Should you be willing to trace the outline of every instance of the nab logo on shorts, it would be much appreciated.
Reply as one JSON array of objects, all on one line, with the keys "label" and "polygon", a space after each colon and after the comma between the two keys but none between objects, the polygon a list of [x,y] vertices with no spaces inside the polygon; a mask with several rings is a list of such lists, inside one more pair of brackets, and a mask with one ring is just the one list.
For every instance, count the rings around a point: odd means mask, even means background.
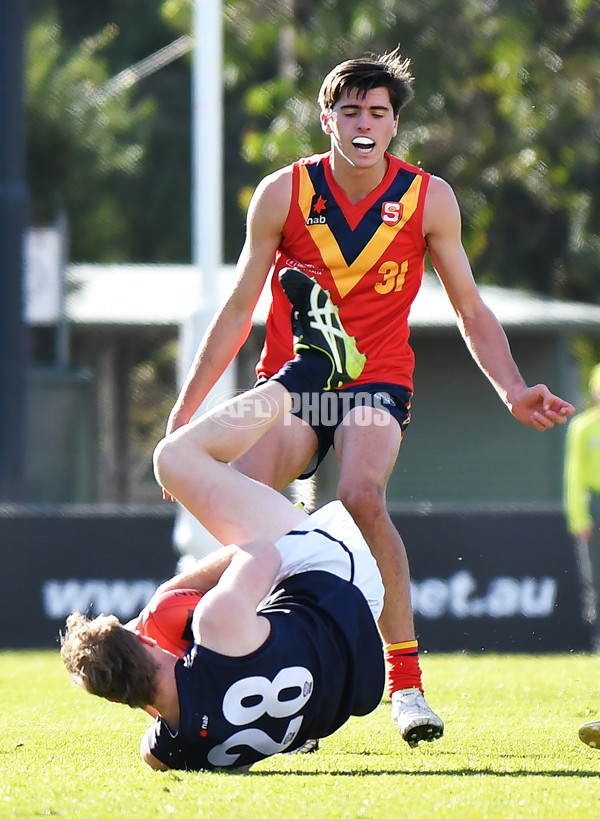
[{"label": "nab logo on shorts", "polygon": [[326,207],[326,201],[320,194],[316,194],[313,198],[309,216],[306,221],[306,226],[322,224],[327,224]]}]

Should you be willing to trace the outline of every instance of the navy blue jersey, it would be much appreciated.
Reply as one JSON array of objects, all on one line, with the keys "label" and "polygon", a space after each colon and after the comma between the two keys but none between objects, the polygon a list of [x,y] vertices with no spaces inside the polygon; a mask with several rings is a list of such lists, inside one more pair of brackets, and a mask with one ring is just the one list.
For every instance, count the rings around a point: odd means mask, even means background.
[{"label": "navy blue jersey", "polygon": [[325,571],[309,571],[284,580],[261,607],[260,614],[268,618],[271,625],[270,635],[258,650],[243,657],[229,657],[195,644],[175,666],[180,708],[179,730],[173,735],[163,719],[157,719],[149,738],[149,746],[154,756],[170,768],[190,770],[244,767],[273,754],[295,750],[307,740],[321,738],[334,732],[352,715],[364,715],[376,708],[382,697],[385,676],[381,638],[364,596],[356,586]]}]

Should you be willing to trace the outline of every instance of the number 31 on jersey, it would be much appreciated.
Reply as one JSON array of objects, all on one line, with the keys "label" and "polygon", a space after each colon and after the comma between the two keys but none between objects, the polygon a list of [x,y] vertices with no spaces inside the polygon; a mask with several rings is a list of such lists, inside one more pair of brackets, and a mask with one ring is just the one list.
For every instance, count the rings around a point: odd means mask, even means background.
[{"label": "number 31 on jersey", "polygon": [[403,287],[408,269],[408,260],[404,260],[399,266],[397,262],[392,261],[384,262],[380,267],[378,272],[382,279],[375,284],[374,288],[376,292],[382,295],[386,295],[394,291],[400,291]]}]

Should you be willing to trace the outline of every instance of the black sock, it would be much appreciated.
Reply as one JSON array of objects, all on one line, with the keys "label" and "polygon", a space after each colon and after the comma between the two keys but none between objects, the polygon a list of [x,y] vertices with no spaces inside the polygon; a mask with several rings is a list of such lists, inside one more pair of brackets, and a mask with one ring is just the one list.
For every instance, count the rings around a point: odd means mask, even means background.
[{"label": "black sock", "polygon": [[312,349],[301,349],[292,360],[285,363],[276,375],[271,378],[282,383],[290,393],[302,394],[322,391],[331,375],[332,371],[332,364],[330,359],[325,353]]}]

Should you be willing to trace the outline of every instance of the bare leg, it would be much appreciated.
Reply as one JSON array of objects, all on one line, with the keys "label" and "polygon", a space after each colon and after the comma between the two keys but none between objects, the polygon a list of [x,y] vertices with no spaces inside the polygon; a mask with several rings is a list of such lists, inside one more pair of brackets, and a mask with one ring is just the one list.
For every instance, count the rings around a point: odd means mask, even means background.
[{"label": "bare leg", "polygon": [[[338,496],[355,519],[379,565],[386,591],[384,608],[378,624],[385,643],[395,643],[411,640],[415,637],[410,596],[409,566],[403,542],[388,514],[385,495],[387,483],[399,451],[401,440],[401,432],[398,423],[386,412],[362,406],[350,413],[336,432],[335,447],[340,465]],[[357,423],[357,420],[366,420],[366,413],[377,413],[381,425]]]},{"label": "bare leg", "polygon": [[310,426],[296,416],[286,415],[271,426],[252,448],[235,460],[233,464],[240,472],[273,488],[281,491],[305,471],[316,449],[317,443],[316,435]]},{"label": "bare leg", "polygon": [[237,396],[196,421],[181,428],[160,443],[155,452],[155,471],[157,479],[167,492],[180,502],[222,543],[235,543],[239,545],[259,537],[276,540],[307,517],[278,492],[238,472],[229,462],[245,453],[265,435],[291,408],[291,395],[280,383],[271,381],[247,393]]},{"label": "bare leg", "polygon": [[409,565],[404,545],[387,512],[385,497],[387,483],[400,448],[401,434],[399,425],[387,412],[369,407],[357,407],[348,414],[336,432],[335,446],[340,464],[339,497],[353,516],[379,565],[385,589],[384,609],[378,623],[386,646],[386,661],[388,665],[388,689],[392,702],[392,717],[405,741],[413,748],[423,741],[431,741],[443,736],[443,722],[432,710],[422,695],[421,673],[415,636],[410,595]]}]

